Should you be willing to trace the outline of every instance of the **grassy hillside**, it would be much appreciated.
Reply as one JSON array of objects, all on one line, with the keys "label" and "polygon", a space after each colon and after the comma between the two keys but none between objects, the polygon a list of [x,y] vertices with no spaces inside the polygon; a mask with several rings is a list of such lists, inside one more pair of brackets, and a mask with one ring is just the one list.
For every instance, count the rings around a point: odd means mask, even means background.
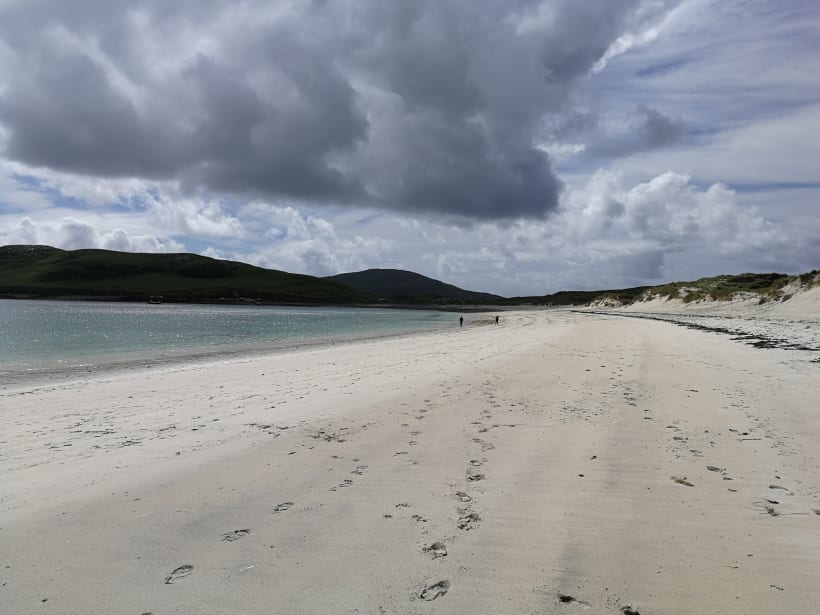
[{"label": "grassy hillside", "polygon": [[515,297],[498,301],[497,304],[510,305],[581,306],[605,299],[625,305],[638,301],[646,300],[656,297],[679,299],[686,303],[694,301],[705,300],[721,301],[740,296],[755,298],[761,303],[772,301],[789,299],[794,288],[805,287],[820,283],[820,271],[815,270],[796,276],[779,273],[747,273],[735,275],[723,275],[685,282],[675,282],[657,286],[645,286],[613,290],[575,291],[561,291],[550,295]]},{"label": "grassy hillside", "polygon": [[140,254],[91,249],[68,251],[46,246],[2,246],[0,250],[0,297],[23,297],[50,298],[63,297],[145,301],[151,296],[162,296],[165,301],[197,302],[257,300],[272,303],[375,303],[379,298],[398,303],[441,304],[547,305],[552,306],[587,305],[595,300],[609,299],[622,304],[659,297],[680,299],[685,302],[704,300],[727,300],[737,296],[758,298],[759,302],[788,299],[794,289],[820,283],[820,270],[794,276],[778,273],[750,273],[718,276],[687,282],[676,282],[658,286],[596,291],[563,291],[549,295],[503,298],[496,295],[465,290],[413,272],[393,269],[374,269],[322,278],[265,269],[238,262],[219,260],[192,254]]},{"label": "grassy hillside", "polygon": [[137,254],[94,249],[67,251],[45,246],[0,246],[0,296],[26,296],[42,298],[68,296],[128,300],[146,300],[151,296],[161,295],[168,301],[238,301],[244,298],[272,302],[354,303],[371,301],[372,297],[334,282],[313,277],[260,268],[242,263],[219,260],[192,254]]},{"label": "grassy hillside", "polygon": [[680,299],[686,303],[702,300],[728,300],[739,295],[748,296],[758,296],[761,303],[771,300],[789,299],[790,294],[783,289],[792,286],[811,286],[820,272],[815,270],[798,276],[792,276],[780,273],[747,273],[736,275],[724,275],[700,279],[689,282],[677,282],[650,288],[643,298],[662,297],[672,299]]},{"label": "grassy hillside", "polygon": [[632,302],[651,287],[641,286],[632,288],[611,290],[577,291],[560,291],[549,295],[516,297],[502,300],[497,303],[507,305],[523,305],[572,306],[585,305],[604,297],[610,297],[625,303]]},{"label": "grassy hillside", "polygon": [[410,271],[391,269],[370,269],[365,271],[335,275],[324,279],[341,283],[359,291],[381,298],[399,302],[445,302],[462,301],[472,303],[492,303],[503,298],[493,294],[469,291]]}]

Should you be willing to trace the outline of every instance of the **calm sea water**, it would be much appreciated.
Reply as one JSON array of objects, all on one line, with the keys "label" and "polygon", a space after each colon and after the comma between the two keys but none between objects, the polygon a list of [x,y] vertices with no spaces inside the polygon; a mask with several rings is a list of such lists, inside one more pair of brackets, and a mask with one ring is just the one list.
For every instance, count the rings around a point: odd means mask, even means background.
[{"label": "calm sea water", "polygon": [[67,375],[104,368],[240,353],[268,351],[272,349],[341,340],[372,337],[430,330],[452,325],[456,315],[434,311],[363,308],[183,305],[177,304],[137,304],[82,302],[0,300],[0,383],[13,383],[28,378]]}]

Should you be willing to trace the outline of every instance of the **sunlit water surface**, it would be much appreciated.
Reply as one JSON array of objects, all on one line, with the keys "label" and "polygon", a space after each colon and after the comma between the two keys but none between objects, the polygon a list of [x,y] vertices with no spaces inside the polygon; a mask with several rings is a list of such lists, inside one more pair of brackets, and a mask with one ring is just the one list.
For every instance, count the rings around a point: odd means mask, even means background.
[{"label": "sunlit water surface", "polygon": [[321,343],[432,330],[452,325],[456,315],[436,311],[360,308],[184,305],[180,304],[138,304],[86,302],[0,300],[0,385],[32,378],[66,376],[108,368],[256,352]]}]

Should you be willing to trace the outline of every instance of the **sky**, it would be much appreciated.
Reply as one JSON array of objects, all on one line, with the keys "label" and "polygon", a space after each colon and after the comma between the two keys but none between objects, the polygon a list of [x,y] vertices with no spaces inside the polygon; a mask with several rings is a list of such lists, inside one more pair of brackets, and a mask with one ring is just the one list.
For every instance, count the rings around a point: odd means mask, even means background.
[{"label": "sky", "polygon": [[66,249],[99,248],[139,252],[191,252],[292,272],[322,276],[371,268],[405,268],[464,288],[510,296],[543,294],[564,289],[617,288],[749,271],[804,272],[820,266],[820,6],[816,0],[180,0],[0,0],[0,244],[46,244]]}]

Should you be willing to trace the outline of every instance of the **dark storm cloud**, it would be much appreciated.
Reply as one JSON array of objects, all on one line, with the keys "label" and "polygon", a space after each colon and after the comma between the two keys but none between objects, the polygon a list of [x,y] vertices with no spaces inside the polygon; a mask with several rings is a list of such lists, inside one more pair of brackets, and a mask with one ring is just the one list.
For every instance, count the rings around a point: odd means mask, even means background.
[{"label": "dark storm cloud", "polygon": [[656,110],[640,104],[630,116],[630,124],[634,129],[637,136],[634,147],[638,149],[654,149],[671,145],[680,140],[685,132],[685,125],[681,119],[669,117]]},{"label": "dark storm cloud", "polygon": [[176,171],[186,160],[185,150],[161,122],[151,123],[140,117],[131,101],[115,90],[98,67],[87,57],[72,54],[54,63],[44,62],[32,70],[32,74],[19,76],[0,100],[0,119],[10,132],[7,156],[36,165],[90,174],[111,175],[160,176]]},{"label": "dark storm cloud", "polygon": [[[301,199],[316,202],[349,202],[410,212],[423,211],[477,218],[540,216],[555,208],[560,187],[546,154],[532,143],[547,117],[567,110],[572,88],[624,31],[651,17],[652,4],[634,0],[537,2],[533,0],[299,2],[130,2],[20,0],[0,7],[0,123],[6,133],[5,156],[28,164],[94,176],[128,176],[175,180],[191,191],[215,191]],[[656,146],[673,140],[676,128],[650,109],[640,109],[644,142]]]},{"label": "dark storm cloud", "polygon": [[572,141],[585,143],[586,156],[609,158],[620,157],[673,145],[681,140],[686,133],[686,126],[682,119],[669,117],[657,110],[641,104],[622,118],[611,118],[607,120],[593,113],[576,111],[559,118],[550,128],[548,132],[550,138],[560,142]]}]

